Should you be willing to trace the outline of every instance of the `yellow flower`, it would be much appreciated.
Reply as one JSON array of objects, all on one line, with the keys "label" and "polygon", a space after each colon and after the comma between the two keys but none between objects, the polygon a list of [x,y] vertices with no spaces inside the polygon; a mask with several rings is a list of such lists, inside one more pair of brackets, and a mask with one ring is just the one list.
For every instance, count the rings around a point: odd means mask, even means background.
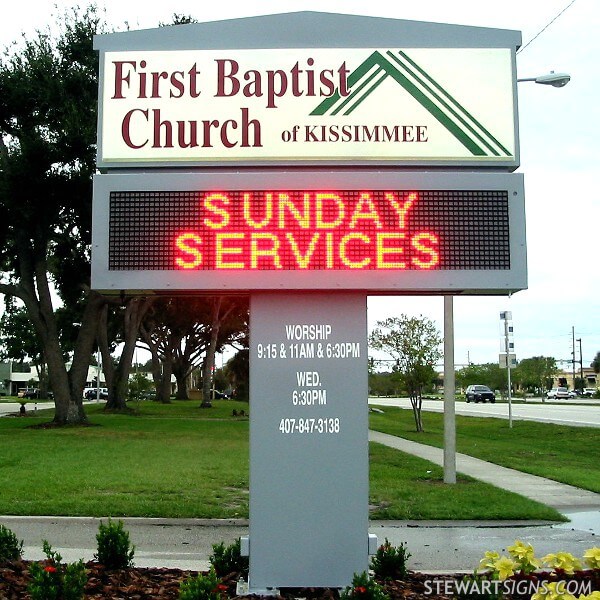
[{"label": "yellow flower", "polygon": [[587,595],[580,595],[578,600],[600,600],[600,591],[593,591],[591,594]]},{"label": "yellow flower", "polygon": [[533,555],[533,548],[531,544],[525,544],[520,540],[516,539],[514,545],[508,547],[508,552],[515,558],[519,560],[529,555]]},{"label": "yellow flower", "polygon": [[494,562],[501,557],[497,552],[490,551],[486,551],[484,557],[480,560],[479,569],[494,569]]},{"label": "yellow flower", "polygon": [[586,565],[593,569],[600,569],[600,547],[594,547],[587,550],[586,551],[583,556]]},{"label": "yellow flower", "polygon": [[514,545],[507,548],[512,557],[519,563],[521,568],[525,571],[530,572],[540,566],[540,562],[534,558],[534,550],[532,545],[523,543],[521,540],[516,540]]},{"label": "yellow flower", "polygon": [[547,564],[551,568],[563,570],[567,574],[573,574],[577,570],[581,570],[581,562],[571,554],[566,552],[559,552],[555,554],[549,554],[542,558],[543,563]]},{"label": "yellow flower", "polygon": [[574,596],[567,592],[564,581],[559,581],[557,582],[551,582],[546,584],[539,588],[538,592],[532,595],[531,600],[576,600]]},{"label": "yellow flower", "polygon": [[506,579],[514,574],[519,565],[511,558],[503,556],[493,562],[493,568],[498,574],[499,579],[502,580]]}]

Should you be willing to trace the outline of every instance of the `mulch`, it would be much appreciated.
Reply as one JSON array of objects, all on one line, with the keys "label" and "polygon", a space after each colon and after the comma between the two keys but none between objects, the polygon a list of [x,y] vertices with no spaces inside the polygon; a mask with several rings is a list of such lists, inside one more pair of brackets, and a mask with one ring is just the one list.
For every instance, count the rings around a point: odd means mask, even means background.
[{"label": "mulch", "polygon": [[[85,599],[136,600],[178,599],[181,582],[197,575],[197,571],[163,568],[144,568],[134,567],[118,570],[109,570],[97,562],[91,561],[86,564],[88,579],[85,591]],[[404,580],[378,581],[391,600],[452,600],[453,594],[445,595],[452,587],[452,583],[462,578],[464,574],[448,575],[431,575],[410,571]],[[30,580],[28,569],[30,561],[20,560],[0,563],[0,600],[29,600],[27,589]],[[339,600],[339,590],[318,588],[280,589],[280,600]],[[232,573],[220,581],[228,587],[222,594],[223,600],[242,600],[236,593],[236,584],[240,577],[238,573]],[[600,590],[600,569],[581,572],[579,576],[582,580],[589,580],[594,590]],[[526,595],[504,595],[505,600],[519,600],[532,597],[530,593]],[[470,595],[466,598],[485,597]]]},{"label": "mulch", "polygon": [[[165,568],[143,568],[135,567],[119,570],[109,570],[100,564],[92,561],[87,563],[88,581],[85,592],[85,599],[137,600],[178,599],[180,583],[191,576],[196,576],[199,572]],[[27,587],[30,580],[28,570],[29,561],[20,560],[0,563],[0,600],[29,600]],[[428,576],[418,573],[410,573],[405,581],[393,581],[383,584],[386,592],[392,600],[450,600],[447,596],[425,594],[424,579]],[[302,598],[308,600],[336,600],[340,597],[338,591],[320,588],[280,590],[281,598],[289,600]],[[239,598],[236,594],[236,585],[240,574],[233,573],[222,580],[228,591],[223,593],[224,598],[232,599]]]}]

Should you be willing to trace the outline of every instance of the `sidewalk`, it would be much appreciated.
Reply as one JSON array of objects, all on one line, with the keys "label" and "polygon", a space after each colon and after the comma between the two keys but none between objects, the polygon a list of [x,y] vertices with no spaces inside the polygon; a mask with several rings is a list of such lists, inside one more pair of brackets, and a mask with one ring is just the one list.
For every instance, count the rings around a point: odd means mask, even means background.
[{"label": "sidewalk", "polygon": [[[395,546],[405,543],[411,555],[408,564],[410,569],[427,573],[446,572],[473,572],[486,550],[494,550],[502,554],[518,538],[533,545],[537,556],[560,551],[570,552],[579,557],[589,548],[600,545],[600,495],[495,465],[468,456],[457,454],[457,471],[554,507],[572,520],[564,524],[523,521],[371,521],[368,532],[377,535],[380,544],[387,538]],[[134,563],[141,567],[169,567],[192,570],[208,570],[212,545],[221,542],[229,544],[248,532],[248,522],[243,520],[168,519],[124,518],[123,522],[136,549]],[[24,557],[33,560],[43,559],[42,540],[47,539],[66,561],[91,560],[96,550],[96,536],[100,519],[83,517],[28,517],[0,516],[0,522],[14,531],[18,538],[24,540]],[[370,430],[370,440],[426,459],[439,465],[443,464],[443,450]]]},{"label": "sidewalk", "polygon": [[[456,453],[456,471],[501,488],[511,491],[554,508],[563,513],[574,510],[579,511],[583,510],[600,511],[600,494],[577,488],[540,477],[500,466],[462,454]],[[443,467],[443,449],[422,444],[376,431],[371,430],[368,435],[370,440],[425,459]]]}]

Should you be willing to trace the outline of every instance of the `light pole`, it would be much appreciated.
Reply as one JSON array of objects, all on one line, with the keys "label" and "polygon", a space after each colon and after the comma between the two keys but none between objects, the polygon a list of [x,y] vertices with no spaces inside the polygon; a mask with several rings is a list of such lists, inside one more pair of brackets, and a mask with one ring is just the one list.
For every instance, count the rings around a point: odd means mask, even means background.
[{"label": "light pole", "polygon": [[556,73],[552,71],[548,74],[542,75],[534,77],[524,78],[518,78],[516,82],[533,82],[544,85],[549,85],[555,87],[563,87],[568,84],[571,78],[569,74],[563,73]]}]

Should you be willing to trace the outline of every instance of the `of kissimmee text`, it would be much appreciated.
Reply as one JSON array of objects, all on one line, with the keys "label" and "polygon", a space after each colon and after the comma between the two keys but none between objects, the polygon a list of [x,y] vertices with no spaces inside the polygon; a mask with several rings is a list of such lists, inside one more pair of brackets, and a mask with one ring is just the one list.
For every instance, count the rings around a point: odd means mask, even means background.
[{"label": "of kissimmee text", "polygon": [[431,231],[406,231],[411,208],[419,200],[416,193],[400,194],[389,192],[378,193],[377,202],[372,193],[362,192],[351,198],[332,192],[268,192],[258,193],[244,192],[240,194],[212,193],[203,195],[199,203],[199,226],[197,230],[181,232],[173,239],[178,251],[175,257],[176,266],[181,269],[247,270],[291,270],[314,269],[324,270],[367,269],[432,269],[439,263],[439,238]]}]

